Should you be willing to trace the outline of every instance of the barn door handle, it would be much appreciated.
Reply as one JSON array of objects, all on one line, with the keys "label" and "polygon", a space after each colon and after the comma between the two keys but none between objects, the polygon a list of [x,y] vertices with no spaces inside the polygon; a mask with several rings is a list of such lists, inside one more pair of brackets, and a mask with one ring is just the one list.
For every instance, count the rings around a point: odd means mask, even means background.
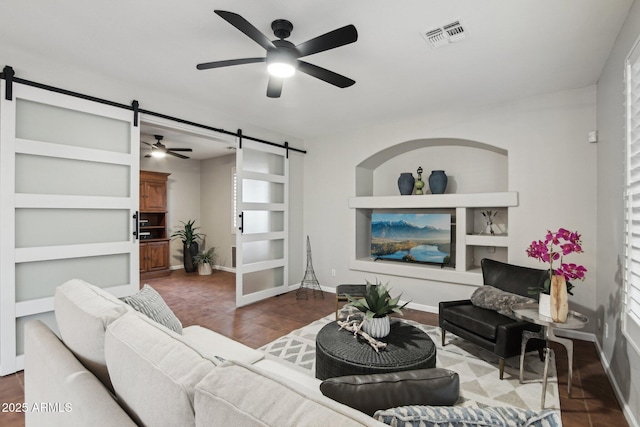
[{"label": "barn door handle", "polygon": [[132,233],[135,238],[135,239],[139,239],[139,223],[138,219],[139,213],[137,210],[133,215],[134,225],[134,229],[133,233]]},{"label": "barn door handle", "polygon": [[244,218],[243,213],[240,213],[239,216],[240,220],[240,224],[239,228],[238,228],[241,233],[243,233],[244,223]]}]

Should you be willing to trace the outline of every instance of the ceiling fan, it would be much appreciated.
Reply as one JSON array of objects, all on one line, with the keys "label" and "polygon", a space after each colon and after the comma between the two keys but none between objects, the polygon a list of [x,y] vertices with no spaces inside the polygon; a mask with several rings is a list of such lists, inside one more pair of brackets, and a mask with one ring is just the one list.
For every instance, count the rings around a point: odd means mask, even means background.
[{"label": "ceiling fan", "polygon": [[270,75],[267,90],[267,97],[277,98],[281,95],[284,78],[292,76],[296,69],[340,88],[347,88],[356,82],[351,79],[326,69],[298,59],[304,57],[352,43],[357,41],[358,35],[355,26],[348,25],[319,36],[300,44],[296,45],[286,40],[294,27],[288,20],[278,19],[272,22],[271,27],[278,39],[272,41],[244,18],[236,13],[219,10],[213,11],[246,35],[266,50],[266,57],[259,57],[217,61],[198,64],[197,69],[202,70],[236,65],[265,62]]},{"label": "ceiling fan", "polygon": [[164,139],[162,135],[154,135],[154,137],[157,141],[154,145],[143,141],[140,141],[151,147],[151,152],[145,156],[146,158],[151,157],[163,157],[168,154],[182,159],[189,159],[189,157],[176,153],[176,151],[185,152],[190,152],[194,151],[190,148],[168,148],[160,142]]}]

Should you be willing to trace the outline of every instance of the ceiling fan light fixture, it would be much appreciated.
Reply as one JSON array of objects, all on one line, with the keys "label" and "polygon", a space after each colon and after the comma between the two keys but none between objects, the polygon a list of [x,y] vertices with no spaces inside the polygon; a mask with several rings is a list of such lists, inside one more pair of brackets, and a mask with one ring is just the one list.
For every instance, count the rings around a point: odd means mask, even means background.
[{"label": "ceiling fan light fixture", "polygon": [[274,62],[267,65],[267,70],[269,74],[275,77],[282,78],[288,78],[293,76],[296,70],[294,66],[288,63],[284,62]]},{"label": "ceiling fan light fixture", "polygon": [[159,150],[155,149],[157,150],[152,150],[151,155],[155,158],[162,158],[166,157],[166,153],[163,151]]},{"label": "ceiling fan light fixture", "polygon": [[272,77],[285,78],[291,77],[295,74],[296,68],[296,58],[289,52],[287,48],[283,47],[279,50],[274,50],[267,53],[267,71]]}]

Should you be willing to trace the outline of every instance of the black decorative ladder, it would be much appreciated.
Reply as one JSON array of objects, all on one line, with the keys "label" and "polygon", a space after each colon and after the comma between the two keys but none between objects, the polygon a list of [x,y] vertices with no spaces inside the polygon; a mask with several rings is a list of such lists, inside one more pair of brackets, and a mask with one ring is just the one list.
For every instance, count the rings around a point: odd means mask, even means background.
[{"label": "black decorative ladder", "polygon": [[309,236],[307,236],[307,264],[305,274],[303,279],[299,287],[296,292],[296,299],[308,299],[307,289],[312,289],[312,293],[314,298],[316,297],[316,293],[320,292],[319,293],[324,300],[324,295],[314,271],[312,263],[312,257]]}]

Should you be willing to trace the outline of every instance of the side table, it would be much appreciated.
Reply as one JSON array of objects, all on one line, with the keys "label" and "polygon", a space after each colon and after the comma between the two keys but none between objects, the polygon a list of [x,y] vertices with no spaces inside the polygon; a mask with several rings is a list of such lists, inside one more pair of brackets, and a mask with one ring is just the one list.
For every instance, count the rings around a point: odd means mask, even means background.
[{"label": "side table", "polygon": [[541,402],[541,407],[544,408],[547,382],[549,359],[549,342],[553,341],[561,344],[566,348],[568,361],[568,395],[571,396],[573,359],[573,341],[569,339],[557,337],[554,333],[554,328],[563,329],[581,329],[588,323],[589,319],[583,314],[573,311],[569,311],[567,321],[563,323],[554,322],[551,318],[538,314],[538,303],[530,303],[526,304],[516,304],[511,308],[517,318],[523,320],[542,326],[541,332],[523,331],[520,361],[520,383],[523,383],[524,360],[527,341],[532,338],[542,339],[546,341],[545,358],[544,362],[543,383]]},{"label": "side table", "polygon": [[339,302],[341,301],[345,302],[348,301],[347,294],[352,297],[357,297],[361,298],[364,297],[366,290],[366,284],[341,284],[336,286],[336,321],[338,320]]}]

